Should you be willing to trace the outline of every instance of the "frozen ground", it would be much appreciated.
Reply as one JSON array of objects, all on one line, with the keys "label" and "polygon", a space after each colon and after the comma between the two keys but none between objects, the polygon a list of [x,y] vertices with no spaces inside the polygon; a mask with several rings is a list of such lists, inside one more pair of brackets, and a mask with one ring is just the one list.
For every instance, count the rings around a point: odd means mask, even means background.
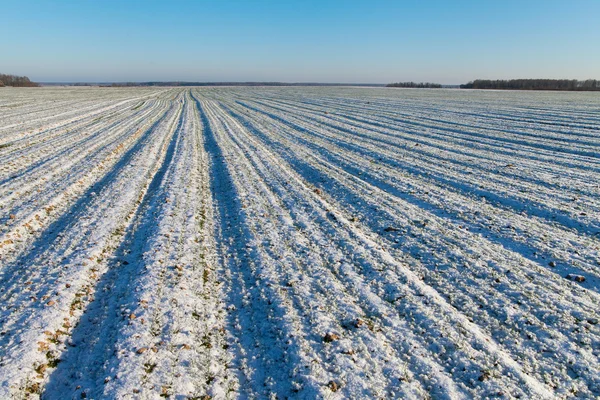
[{"label": "frozen ground", "polygon": [[600,99],[595,93],[566,93],[328,88],[203,88],[199,89],[107,88],[4,89],[0,89],[0,398],[196,398],[380,398],[521,398],[528,399],[595,398],[600,396]]}]

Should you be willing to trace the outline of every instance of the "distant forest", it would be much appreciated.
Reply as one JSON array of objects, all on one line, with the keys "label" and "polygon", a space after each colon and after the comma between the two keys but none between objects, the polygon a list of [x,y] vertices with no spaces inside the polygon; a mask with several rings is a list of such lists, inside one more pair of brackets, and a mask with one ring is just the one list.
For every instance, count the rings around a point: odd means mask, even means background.
[{"label": "distant forest", "polygon": [[414,82],[400,82],[396,83],[391,83],[386,85],[386,87],[412,88],[442,88],[441,84],[425,82],[418,83]]},{"label": "distant forest", "polygon": [[481,80],[479,79],[459,86],[460,88],[467,89],[501,89],[524,90],[548,90],[571,91],[600,91],[600,81],[593,79],[583,81],[563,79],[525,79],[503,80]]},{"label": "distant forest", "polygon": [[0,74],[0,87],[8,86],[17,87],[36,87],[41,86],[37,83],[31,82],[29,78],[25,76],[18,76],[12,75]]}]

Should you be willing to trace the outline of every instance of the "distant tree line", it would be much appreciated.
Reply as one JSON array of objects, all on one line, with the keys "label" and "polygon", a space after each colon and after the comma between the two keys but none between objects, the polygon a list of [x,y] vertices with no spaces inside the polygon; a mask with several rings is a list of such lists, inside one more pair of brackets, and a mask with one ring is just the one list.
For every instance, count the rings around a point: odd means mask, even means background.
[{"label": "distant tree line", "polygon": [[29,78],[25,76],[18,76],[12,75],[0,74],[0,86],[24,87],[37,87],[40,85],[34,82],[31,82]]},{"label": "distant tree line", "polygon": [[524,90],[549,90],[572,91],[595,91],[600,90],[600,81],[593,79],[583,81],[563,79],[524,79],[502,80],[485,80],[477,79],[466,84],[460,85],[460,88],[467,89],[501,89]]},{"label": "distant tree line", "polygon": [[125,87],[136,86],[348,86],[371,87],[381,87],[385,85],[381,84],[357,83],[316,83],[274,82],[195,82],[173,81],[158,81],[154,82],[133,82],[111,83],[104,83],[99,86]]},{"label": "distant tree line", "polygon": [[411,88],[442,88],[441,84],[426,82],[417,83],[415,82],[399,82],[397,83],[391,83],[386,85],[386,87],[390,87]]},{"label": "distant tree line", "polygon": [[99,86],[106,87],[130,87],[143,86],[133,82],[124,82],[122,83],[103,84],[102,84]]}]

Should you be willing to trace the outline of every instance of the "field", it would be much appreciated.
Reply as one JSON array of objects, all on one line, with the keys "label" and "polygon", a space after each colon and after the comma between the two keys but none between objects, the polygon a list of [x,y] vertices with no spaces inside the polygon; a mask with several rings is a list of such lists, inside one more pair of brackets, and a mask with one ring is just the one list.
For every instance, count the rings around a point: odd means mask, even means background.
[{"label": "field", "polygon": [[0,398],[279,398],[416,398],[520,398],[527,399],[596,398],[600,393],[600,96],[590,93],[344,88],[62,88],[0,89]]}]

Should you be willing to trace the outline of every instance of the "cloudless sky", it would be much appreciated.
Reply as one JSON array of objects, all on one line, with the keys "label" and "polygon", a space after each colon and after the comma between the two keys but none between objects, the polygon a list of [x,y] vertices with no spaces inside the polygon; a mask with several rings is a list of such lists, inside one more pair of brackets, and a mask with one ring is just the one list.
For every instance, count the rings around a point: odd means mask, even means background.
[{"label": "cloudless sky", "polygon": [[414,80],[447,83],[463,83],[476,78],[541,78],[600,79],[600,0],[574,0],[384,1],[290,1],[217,1],[87,0],[67,1],[45,0],[0,0],[0,73],[24,75],[41,82],[182,80],[189,81],[259,81],[377,83]]}]

